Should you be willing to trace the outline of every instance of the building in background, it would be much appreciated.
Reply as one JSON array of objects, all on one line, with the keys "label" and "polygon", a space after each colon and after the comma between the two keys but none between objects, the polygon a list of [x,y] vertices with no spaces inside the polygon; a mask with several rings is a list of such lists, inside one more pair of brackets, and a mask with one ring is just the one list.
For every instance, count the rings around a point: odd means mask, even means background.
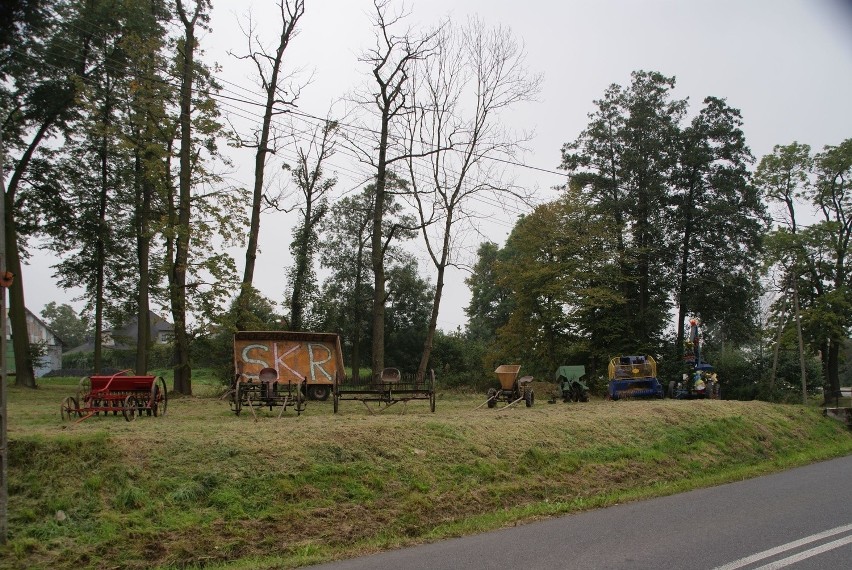
[{"label": "building in background", "polygon": [[[102,343],[103,349],[128,350],[136,350],[138,331],[138,319],[134,318],[123,326],[103,331]],[[174,332],[174,326],[166,320],[152,311],[149,311],[149,328],[150,340],[152,344],[168,344],[173,340]],[[84,352],[91,352],[95,349],[93,341],[89,340],[84,344],[70,349],[64,354],[70,354]]]},{"label": "building in background", "polygon": [[[27,309],[26,314],[28,335],[31,346],[37,347],[41,355],[34,363],[34,373],[37,378],[42,376],[53,370],[61,369],[62,363],[63,342],[50,328],[45,322]],[[15,370],[15,362],[10,321],[7,317],[7,328],[6,332],[7,346],[7,367],[10,373]]]}]

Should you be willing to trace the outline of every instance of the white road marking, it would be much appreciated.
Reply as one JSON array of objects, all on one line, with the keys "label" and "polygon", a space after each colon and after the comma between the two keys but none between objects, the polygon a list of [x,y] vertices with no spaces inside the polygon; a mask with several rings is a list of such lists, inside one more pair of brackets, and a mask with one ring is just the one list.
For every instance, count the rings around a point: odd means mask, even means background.
[{"label": "white road marking", "polygon": [[777,570],[830,550],[852,543],[852,535],[843,538],[802,552],[760,567],[754,570]]},{"label": "white road marking", "polygon": [[776,555],[811,543],[823,539],[852,530],[852,523],[819,533],[785,544],[764,551],[735,561],[720,567],[715,568],[714,570],[734,570]]}]

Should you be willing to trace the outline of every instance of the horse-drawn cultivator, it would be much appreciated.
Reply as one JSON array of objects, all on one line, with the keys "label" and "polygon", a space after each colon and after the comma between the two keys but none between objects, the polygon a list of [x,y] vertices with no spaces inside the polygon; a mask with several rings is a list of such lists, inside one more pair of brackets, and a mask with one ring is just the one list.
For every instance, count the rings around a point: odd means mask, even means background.
[{"label": "horse-drawn cultivator", "polygon": [[238,416],[244,407],[248,407],[256,420],[255,408],[261,408],[268,407],[270,411],[275,407],[280,407],[279,418],[288,407],[293,406],[299,416],[306,408],[305,379],[300,382],[280,382],[277,371],[273,368],[265,368],[260,371],[256,380],[240,373],[236,376],[232,389],[231,408]]},{"label": "horse-drawn cultivator", "polygon": [[128,369],[112,375],[95,375],[82,378],[76,396],[68,396],[61,402],[61,417],[66,420],[78,418],[77,422],[102,414],[106,416],[111,412],[114,417],[120,413],[128,421],[132,421],[138,415],[161,416],[166,414],[168,398],[165,380],[161,377],[142,375],[127,375]]},{"label": "horse-drawn cultivator", "polygon": [[338,412],[339,402],[343,400],[361,401],[372,415],[374,411],[369,404],[375,402],[380,410],[384,405],[385,409],[399,402],[406,404],[412,400],[428,400],[431,412],[435,411],[436,403],[434,371],[430,370],[427,378],[420,379],[415,375],[403,375],[398,368],[385,368],[380,376],[376,378],[368,378],[365,382],[355,381],[351,379],[344,379],[335,384],[333,393],[334,413]]}]

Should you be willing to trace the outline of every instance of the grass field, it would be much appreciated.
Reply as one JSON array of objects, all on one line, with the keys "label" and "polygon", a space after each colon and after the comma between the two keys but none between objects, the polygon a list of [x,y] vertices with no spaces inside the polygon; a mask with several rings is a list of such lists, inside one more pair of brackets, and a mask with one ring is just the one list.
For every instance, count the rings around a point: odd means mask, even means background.
[{"label": "grass field", "polygon": [[61,422],[60,401],[76,389],[77,379],[42,380],[38,391],[10,388],[9,544],[0,550],[0,568],[286,568],[497,528],[506,525],[745,478],[852,452],[852,434],[838,422],[824,419],[817,408],[728,401],[632,401],[546,404],[546,385],[536,385],[537,403],[531,408],[517,407],[502,411],[476,408],[485,395],[439,392],[436,414],[429,413],[427,401],[399,404],[373,416],[359,402],[341,402],[340,414],[332,414],[332,402],[310,402],[300,418],[290,409],[279,419],[277,410],[235,417],[213,381],[197,375],[194,385],[198,397],[170,399],[166,417],[143,417],[129,423],[120,417],[94,417],[78,424]]}]

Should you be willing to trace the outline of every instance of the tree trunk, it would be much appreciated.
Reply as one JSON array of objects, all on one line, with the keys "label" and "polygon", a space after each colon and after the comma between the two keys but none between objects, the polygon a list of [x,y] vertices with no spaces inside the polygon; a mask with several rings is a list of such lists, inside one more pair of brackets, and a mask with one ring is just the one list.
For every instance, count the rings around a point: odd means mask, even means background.
[{"label": "tree trunk", "polygon": [[839,368],[840,350],[843,344],[843,339],[830,339],[829,344],[827,362],[828,383],[825,392],[825,399],[832,398],[839,398],[841,395],[839,381]]},{"label": "tree trunk", "polygon": [[432,310],[426,337],[424,343],[421,359],[418,369],[416,378],[418,383],[424,380],[433,349],[434,335],[437,327],[437,323],[444,284],[445,264],[441,264],[438,268],[436,286]]},{"label": "tree trunk", "polygon": [[[352,307],[353,327],[352,344],[353,342],[351,365],[353,383],[358,384],[360,380],[360,368],[361,364],[360,343],[360,335],[363,323],[363,305],[361,295],[362,281],[362,277],[364,266],[363,252],[364,246],[363,233],[359,235],[357,259],[355,270],[354,296],[355,302]],[[362,225],[362,233],[364,228]]]},{"label": "tree trunk", "polygon": [[798,294],[798,286],[794,279],[793,284],[793,295],[795,316],[799,349],[799,355],[801,375],[802,393],[802,403],[807,405],[807,379],[805,358],[803,337],[802,332]]},{"label": "tree trunk", "polygon": [[437,323],[444,284],[444,279],[450,248],[450,234],[453,222],[453,210],[449,207],[444,224],[444,236],[440,261],[436,266],[437,272],[436,286],[431,315],[421,358],[416,377],[417,382],[422,382],[426,376],[426,372],[432,352],[435,332],[437,327]]},{"label": "tree trunk", "polygon": [[35,388],[36,384],[29,342],[21,264],[17,246],[18,241],[13,212],[13,205],[9,199],[8,190],[5,197],[4,212],[5,235],[7,268],[15,277],[12,285],[9,289],[9,323],[11,327],[15,362],[15,385],[21,387]]},{"label": "tree trunk", "polygon": [[385,195],[387,171],[387,156],[388,134],[390,119],[387,113],[387,104],[382,117],[376,182],[375,187],[375,199],[373,217],[371,262],[374,275],[374,285],[372,327],[372,373],[374,380],[380,377],[384,367],[385,306],[386,298],[385,286],[386,282],[384,263],[384,250],[382,226],[385,207]]},{"label": "tree trunk", "polygon": [[15,276],[13,284],[9,289],[9,320],[13,341],[16,375],[15,386],[35,388],[36,386],[27,325],[22,266],[18,249],[18,237],[16,223],[14,217],[17,188],[27,169],[36,150],[58,117],[58,111],[49,116],[42,124],[25,152],[16,165],[8,187],[4,195],[4,231],[6,252],[6,268]]},{"label": "tree trunk", "polygon": [[135,154],[136,200],[136,228],[137,258],[139,277],[137,296],[137,336],[135,373],[141,375],[147,374],[150,345],[150,296],[149,292],[150,282],[150,245],[149,226],[151,202],[153,191],[149,177],[142,167],[142,161],[137,147]]},{"label": "tree trunk", "polygon": [[[109,175],[109,157],[108,136],[104,134],[101,140],[101,148],[99,149],[101,184],[98,208],[98,233],[95,244],[96,266],[95,307],[95,331],[93,365],[95,374],[102,373],[102,333],[104,326],[103,318],[105,301],[104,300],[106,257],[105,234],[108,230],[107,212],[108,194],[110,186]],[[109,122],[110,108],[110,101],[108,94],[104,104],[102,117],[103,121],[102,126],[107,127]]]},{"label": "tree trunk", "polygon": [[177,233],[174,263],[172,269],[171,290],[171,305],[174,322],[175,337],[174,350],[174,390],[185,395],[192,395],[191,368],[189,362],[189,340],[186,321],[187,301],[186,275],[187,275],[190,241],[190,223],[192,160],[192,124],[191,120],[194,73],[194,54],[196,46],[194,27],[201,10],[201,2],[197,4],[193,19],[188,19],[184,13],[181,0],[177,4],[184,25],[185,33],[181,65],[180,108],[180,121],[181,147],[179,153],[179,188],[177,210]]},{"label": "tree trunk", "polygon": [[[785,321],[787,305],[786,301],[782,307],[782,311],[779,319],[779,323],[773,357],[773,362],[769,385],[769,397],[773,398],[780,347],[781,338]],[[786,294],[786,290],[782,294]]]},{"label": "tree trunk", "polygon": [[[266,99],[260,137],[255,159],[254,182],[250,225],[243,281],[237,305],[240,309],[238,313],[237,328],[243,330],[242,320],[245,308],[245,300],[253,283],[259,237],[261,205],[263,197],[263,190],[266,155],[273,151],[269,147],[271,121],[277,99],[279,75],[284,53],[295,31],[297,23],[304,12],[304,1],[297,0],[291,10],[287,1],[281,0],[279,4],[282,20],[282,27],[279,42],[275,55],[271,62],[271,74],[268,82],[261,76],[265,88]],[[262,65],[255,53],[249,55],[260,71]],[[290,20],[286,19],[285,8],[289,10]],[[298,330],[294,324],[294,330]]]}]

